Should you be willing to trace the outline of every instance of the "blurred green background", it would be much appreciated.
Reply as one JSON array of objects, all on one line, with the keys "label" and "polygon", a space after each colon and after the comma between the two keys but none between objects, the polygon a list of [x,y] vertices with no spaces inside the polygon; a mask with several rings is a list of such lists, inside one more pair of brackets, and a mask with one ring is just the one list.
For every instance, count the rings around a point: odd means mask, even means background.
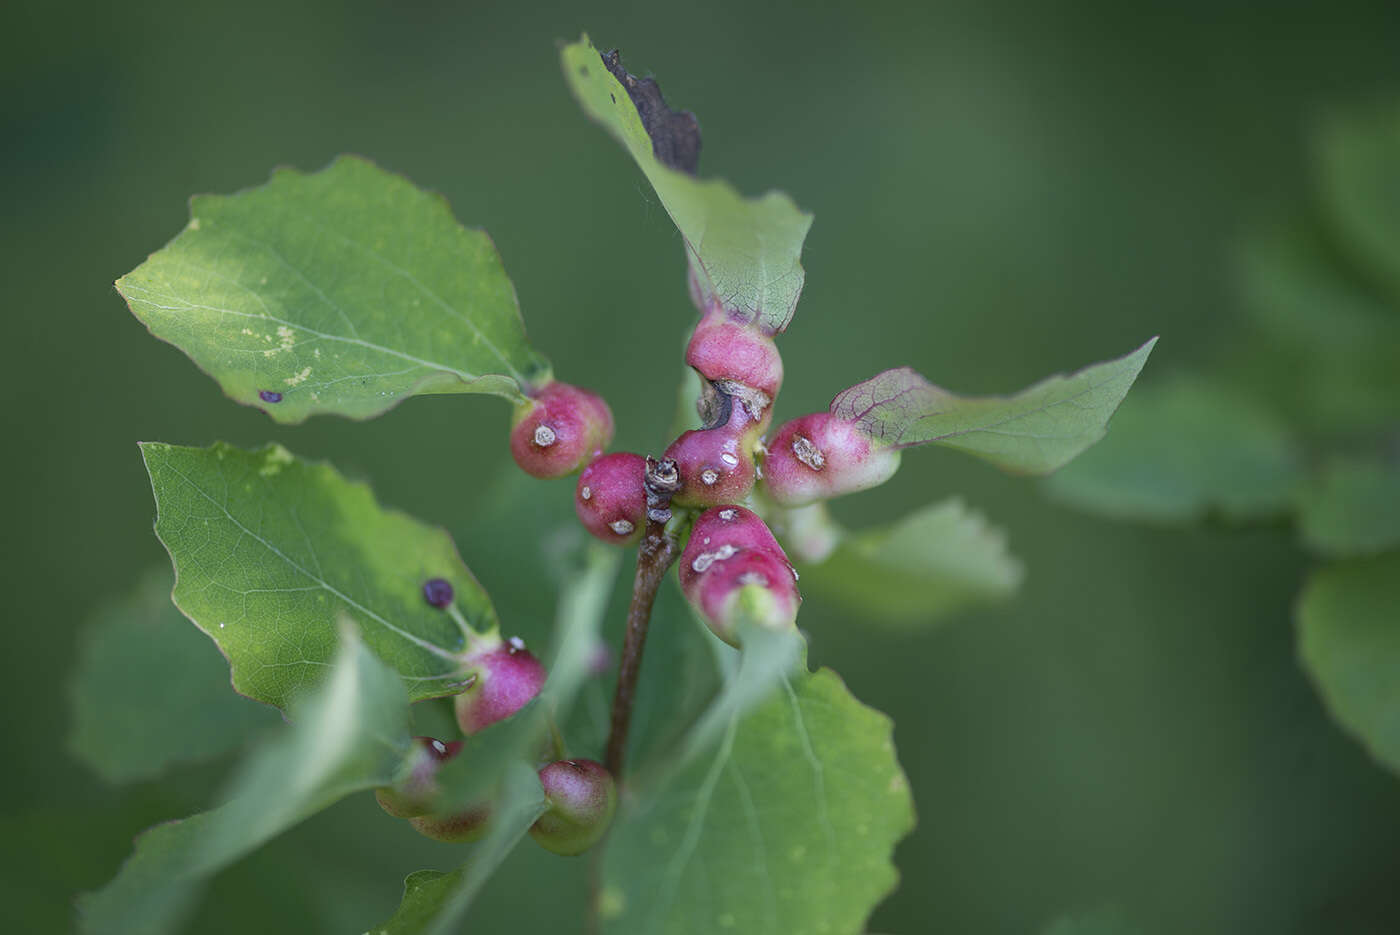
[{"label": "blurred green background", "polygon": [[[555,42],[587,29],[601,48],[619,46],[631,71],[657,74],[671,104],[697,113],[705,135],[701,174],[727,176],[749,193],[780,186],[817,216],[806,250],[807,288],[783,347],[788,373],[778,418],[821,408],[836,391],[883,368],[906,363],[959,392],[1003,392],[1162,337],[1145,376],[1158,379],[1203,359],[1228,362],[1237,337],[1230,250],[1250,224],[1302,196],[1309,122],[1327,108],[1400,91],[1400,7],[1392,3],[1173,4],[948,2],[847,4],[248,3],[8,4],[3,16],[3,222],[6,483],[3,820],[0,912],[13,931],[65,931],[73,893],[110,879],[139,828],[207,805],[228,767],[219,761],[125,789],[108,788],[65,754],[69,675],[82,621],[163,559],[136,440],[254,445],[269,438],[373,480],[381,500],[449,527],[511,628],[539,638],[552,620],[552,593],[528,575],[545,528],[570,516],[569,481],[541,486],[528,524],[490,507],[519,491],[506,448],[507,408],[486,397],[421,398],[365,425],[324,418],[288,430],[231,403],[178,352],[149,338],[110,286],[185,224],[187,196],[260,184],[279,163],[314,170],[342,151],[359,152],[447,196],[460,220],[490,230],[516,283],[531,335],[562,377],[603,391],[618,417],[618,448],[656,452],[665,444],[683,330],[691,319],[680,241],[653,194],[617,145],[578,113],[557,71]],[[914,451],[888,486],[836,506],[856,526],[959,492],[1007,531],[1030,573],[1018,599],[935,628],[892,631],[806,606],[814,661],[836,667],[859,698],[893,715],[921,826],[897,851],[905,883],[871,921],[876,932],[1033,932],[1059,914],[1114,904],[1146,932],[1391,932],[1400,930],[1400,785],[1331,724],[1295,661],[1289,606],[1305,562],[1283,530],[1157,532],[1090,519],[1050,503],[1038,488],[951,452]],[[454,849],[419,839],[360,795],[221,876],[191,931],[358,932],[393,911],[405,872],[454,864]],[[575,931],[582,867],[525,847],[511,860],[470,927],[493,933],[524,912],[539,922],[518,931]]]}]

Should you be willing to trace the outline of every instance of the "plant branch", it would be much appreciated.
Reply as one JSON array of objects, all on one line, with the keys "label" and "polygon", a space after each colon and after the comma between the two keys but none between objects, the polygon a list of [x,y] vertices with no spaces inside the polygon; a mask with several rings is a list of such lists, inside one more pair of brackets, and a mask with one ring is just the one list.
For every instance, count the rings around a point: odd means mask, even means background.
[{"label": "plant branch", "polygon": [[680,487],[679,475],[674,461],[667,459],[659,462],[648,457],[645,483],[647,502],[647,525],[639,548],[632,599],[630,605],[611,717],[611,725],[604,764],[620,784],[635,693],[652,609],[657,592],[666,572],[677,557],[678,551],[675,538],[666,531],[671,515],[670,498]]}]

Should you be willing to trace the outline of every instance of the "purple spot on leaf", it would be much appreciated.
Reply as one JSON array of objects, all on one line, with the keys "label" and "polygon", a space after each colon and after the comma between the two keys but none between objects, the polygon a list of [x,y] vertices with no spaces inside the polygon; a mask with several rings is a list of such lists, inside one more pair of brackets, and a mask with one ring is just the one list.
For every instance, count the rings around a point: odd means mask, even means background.
[{"label": "purple spot on leaf", "polygon": [[434,578],[426,581],[423,586],[423,592],[426,602],[430,605],[437,608],[444,608],[453,602],[454,593],[453,587],[447,580],[440,578]]},{"label": "purple spot on leaf", "polygon": [[269,390],[263,390],[258,393],[261,400],[270,403],[279,403],[282,399],[282,393]]}]

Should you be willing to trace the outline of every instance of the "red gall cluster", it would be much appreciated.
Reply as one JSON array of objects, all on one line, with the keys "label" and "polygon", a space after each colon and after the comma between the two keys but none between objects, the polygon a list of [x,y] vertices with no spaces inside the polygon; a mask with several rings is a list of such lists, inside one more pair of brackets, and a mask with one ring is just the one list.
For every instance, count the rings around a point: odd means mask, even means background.
[{"label": "red gall cluster", "polygon": [[[800,601],[792,565],[760,517],[742,506],[758,484],[764,494],[756,501],[788,509],[876,486],[891,477],[899,465],[899,452],[864,433],[858,425],[824,412],[798,417],[769,433],[774,405],[783,382],[783,364],[772,333],[717,306],[707,308],[689,339],[684,358],[703,381],[697,408],[703,427],[682,433],[664,452],[661,463],[674,462],[680,486],[665,505],[704,512],[695,522],[680,563],[679,576],[687,598],[719,638],[736,645],[741,620],[772,628],[792,626]],[[538,477],[558,477],[581,469],[573,500],[579,521],[599,540],[627,546],[641,540],[648,520],[647,459],[632,453],[601,454],[613,435],[613,420],[605,403],[595,394],[555,381],[542,388],[518,411],[511,436],[511,449],[521,468]]]}]

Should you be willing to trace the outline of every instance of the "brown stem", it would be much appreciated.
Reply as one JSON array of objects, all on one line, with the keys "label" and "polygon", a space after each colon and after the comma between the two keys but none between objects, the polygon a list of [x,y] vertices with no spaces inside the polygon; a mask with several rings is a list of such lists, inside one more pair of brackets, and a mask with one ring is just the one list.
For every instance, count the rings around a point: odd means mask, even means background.
[{"label": "brown stem", "polygon": [[666,572],[677,557],[677,544],[666,528],[671,516],[669,506],[670,498],[679,488],[680,482],[675,463],[669,459],[658,462],[648,457],[645,483],[647,496],[647,525],[639,548],[632,599],[630,605],[611,717],[611,726],[604,764],[620,783],[635,693],[652,609],[657,592]]}]

